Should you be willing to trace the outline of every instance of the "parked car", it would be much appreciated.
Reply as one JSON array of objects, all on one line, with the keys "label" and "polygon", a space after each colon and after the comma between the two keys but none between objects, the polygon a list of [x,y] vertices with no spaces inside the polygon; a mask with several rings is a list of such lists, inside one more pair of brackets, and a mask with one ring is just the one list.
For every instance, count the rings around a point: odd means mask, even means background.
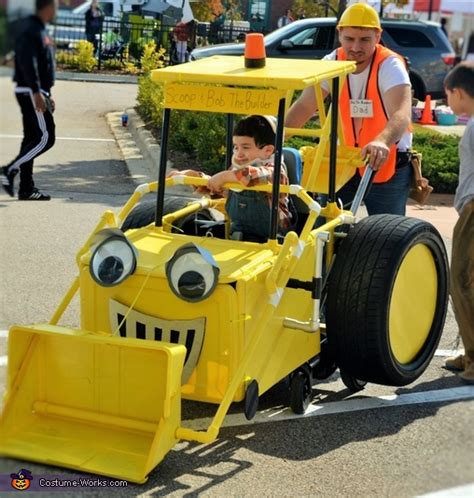
[{"label": "parked car", "polygon": [[[428,93],[435,99],[444,96],[443,80],[455,61],[455,53],[449,41],[437,23],[425,21],[391,20],[382,20],[383,29],[381,43],[409,60],[410,76],[415,97],[423,100]],[[266,53],[268,57],[319,59],[331,52],[334,46],[336,30],[336,18],[309,18],[296,21],[265,36]],[[195,49],[191,54],[191,61],[214,55],[243,55],[244,49],[244,43],[239,44],[223,44],[199,48]]]}]

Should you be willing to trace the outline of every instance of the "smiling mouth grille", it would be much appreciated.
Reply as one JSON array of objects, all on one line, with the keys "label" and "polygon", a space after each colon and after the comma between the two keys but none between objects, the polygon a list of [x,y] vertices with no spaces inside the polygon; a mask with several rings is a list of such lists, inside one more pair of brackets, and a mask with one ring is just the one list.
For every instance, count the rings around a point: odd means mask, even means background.
[{"label": "smiling mouth grille", "polygon": [[[186,353],[182,377],[182,385],[186,384],[199,359],[203,343],[205,326],[205,317],[188,320],[167,320],[153,316],[144,314],[129,308],[114,300],[110,300],[109,310],[110,328],[114,332],[120,324],[119,333],[121,337],[143,339],[184,345],[186,348]],[[122,320],[127,315],[126,321]]]}]

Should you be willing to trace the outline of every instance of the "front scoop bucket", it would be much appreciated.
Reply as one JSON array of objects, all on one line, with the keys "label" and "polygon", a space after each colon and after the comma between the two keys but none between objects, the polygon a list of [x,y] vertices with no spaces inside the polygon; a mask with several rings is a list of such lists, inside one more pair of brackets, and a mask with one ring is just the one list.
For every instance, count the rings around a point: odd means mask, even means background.
[{"label": "front scoop bucket", "polygon": [[139,483],[145,482],[149,473],[177,442],[175,435],[181,421],[181,379],[186,349],[180,345],[102,335],[45,324],[31,327],[14,327],[9,331],[8,381],[4,407],[0,423],[0,453],[11,457],[65,467]]}]

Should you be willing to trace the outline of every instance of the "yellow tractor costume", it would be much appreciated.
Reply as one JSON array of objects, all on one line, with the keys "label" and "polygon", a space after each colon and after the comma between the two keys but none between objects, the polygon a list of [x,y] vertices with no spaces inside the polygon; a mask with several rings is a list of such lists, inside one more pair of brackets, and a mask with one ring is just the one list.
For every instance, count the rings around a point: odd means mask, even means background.
[{"label": "yellow tractor costume", "polygon": [[[335,100],[326,114],[320,84],[328,80],[337,96],[347,74],[356,68],[352,61],[309,61],[269,59],[261,69],[246,69],[242,57],[216,57],[154,71],[151,78],[163,84],[165,97],[158,182],[139,186],[118,214],[106,211],[77,255],[78,275],[47,325],[13,326],[9,333],[8,380],[0,426],[0,453],[7,455],[141,483],[179,440],[210,442],[216,438],[231,402],[244,400],[247,419],[256,413],[259,396],[286,377],[290,380],[289,404],[296,413],[304,413],[314,380],[327,377],[338,367],[348,388],[358,391],[367,381],[396,386],[408,384],[422,374],[434,354],[444,323],[447,301],[447,260],[443,243],[435,228],[423,221],[392,215],[373,216],[356,223],[357,201],[346,211],[336,203],[336,193],[360,165],[360,149],[345,147]],[[167,146],[170,114],[173,109],[227,113],[230,131],[234,114],[261,114],[278,116],[274,184],[250,188],[271,193],[274,206],[269,240],[264,244],[231,240],[223,199],[201,198],[172,209],[164,194],[178,184],[205,185],[205,179],[182,176],[166,177]],[[301,184],[279,185],[285,115],[296,91],[313,86],[318,100],[320,126],[313,129],[286,129],[289,133],[320,138],[318,146],[302,149],[303,171]],[[296,200],[304,222],[299,233],[289,232],[282,240],[277,233],[276,208],[280,191],[289,193]],[[192,431],[181,418],[181,399],[214,403],[219,406],[207,431]],[[194,220],[211,209],[222,214],[224,231],[218,235],[183,229],[182,219]],[[80,292],[81,322],[79,330],[58,325],[62,315],[76,293]],[[153,219],[135,223],[141,197],[156,191]],[[327,193],[329,202],[323,210],[310,194],[314,192]],[[315,228],[318,215],[325,219]]]}]

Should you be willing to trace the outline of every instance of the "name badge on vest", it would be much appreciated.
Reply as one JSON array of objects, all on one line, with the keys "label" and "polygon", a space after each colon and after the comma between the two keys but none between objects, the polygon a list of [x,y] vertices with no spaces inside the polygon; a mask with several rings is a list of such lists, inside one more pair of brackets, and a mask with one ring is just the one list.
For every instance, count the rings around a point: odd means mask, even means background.
[{"label": "name badge on vest", "polygon": [[372,100],[362,99],[351,99],[350,102],[351,110],[350,114],[351,118],[373,118],[373,104]]}]

